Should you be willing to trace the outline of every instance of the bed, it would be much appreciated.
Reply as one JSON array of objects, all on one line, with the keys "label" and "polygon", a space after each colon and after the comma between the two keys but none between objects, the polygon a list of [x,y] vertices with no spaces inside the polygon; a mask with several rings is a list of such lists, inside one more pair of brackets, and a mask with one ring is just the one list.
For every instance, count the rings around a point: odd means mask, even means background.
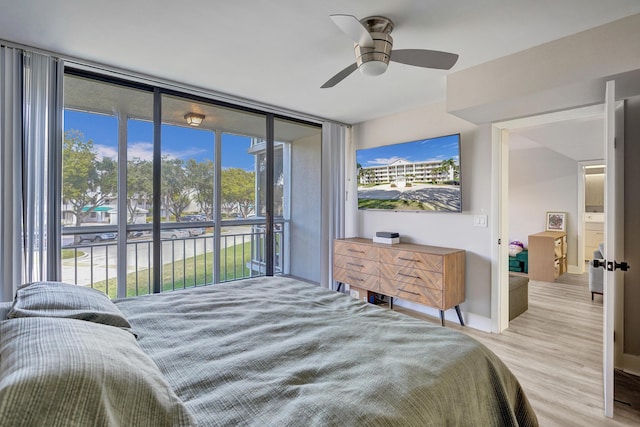
[{"label": "bed", "polygon": [[462,333],[363,302],[319,286],[284,277],[264,277],[147,296],[109,301],[104,294],[82,287],[51,282],[32,284],[20,288],[13,306],[0,323],[0,418],[12,425],[30,425],[35,420],[47,420],[47,425],[82,425],[83,420],[92,420],[92,425],[313,426],[445,426],[537,426],[537,419],[518,381],[497,356],[480,343]]}]

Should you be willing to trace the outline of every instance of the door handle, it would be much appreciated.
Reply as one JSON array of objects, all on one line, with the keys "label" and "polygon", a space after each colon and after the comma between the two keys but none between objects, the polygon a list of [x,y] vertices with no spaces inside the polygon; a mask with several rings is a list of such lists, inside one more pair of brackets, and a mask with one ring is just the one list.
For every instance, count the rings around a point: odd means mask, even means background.
[{"label": "door handle", "polygon": [[[619,269],[626,272],[630,268],[627,262],[624,262],[618,263],[614,261],[612,262],[608,262],[607,265],[607,270],[609,271],[613,271]],[[594,265],[595,267],[595,262]]]},{"label": "door handle", "polygon": [[601,268],[605,268],[607,267],[606,262],[606,260],[593,259],[593,267],[598,268],[603,267]]}]

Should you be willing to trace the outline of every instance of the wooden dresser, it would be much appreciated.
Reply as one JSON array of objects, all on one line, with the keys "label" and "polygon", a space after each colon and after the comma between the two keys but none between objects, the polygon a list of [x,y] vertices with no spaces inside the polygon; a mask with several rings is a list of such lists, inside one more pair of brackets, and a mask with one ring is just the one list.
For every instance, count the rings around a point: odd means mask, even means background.
[{"label": "wooden dresser", "polygon": [[351,285],[352,295],[369,301],[370,292],[374,292],[391,297],[390,302],[391,307],[395,297],[440,309],[441,323],[444,325],[444,310],[455,308],[461,324],[464,325],[459,307],[465,298],[465,250],[402,243],[391,245],[375,243],[370,239],[358,238],[334,240],[334,253],[333,280]]},{"label": "wooden dresser", "polygon": [[528,274],[530,279],[540,281],[553,282],[561,275],[567,271],[567,236],[566,232],[558,231],[546,231],[528,236],[529,270]]}]

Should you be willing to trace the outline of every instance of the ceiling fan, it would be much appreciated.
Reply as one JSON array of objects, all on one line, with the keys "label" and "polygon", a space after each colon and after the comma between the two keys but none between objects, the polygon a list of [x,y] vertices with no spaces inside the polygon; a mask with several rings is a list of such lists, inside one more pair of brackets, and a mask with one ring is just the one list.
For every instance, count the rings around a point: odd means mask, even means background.
[{"label": "ceiling fan", "polygon": [[406,49],[392,50],[393,40],[390,34],[393,29],[393,22],[388,18],[381,16],[371,16],[359,20],[351,15],[335,14],[329,16],[335,24],[355,42],[354,48],[356,57],[356,62],[343,69],[321,86],[321,88],[329,88],[334,86],[358,69],[364,74],[372,76],[379,75],[385,72],[390,61],[421,67],[449,70],[456,62],[459,55],[447,52],[421,49]]}]

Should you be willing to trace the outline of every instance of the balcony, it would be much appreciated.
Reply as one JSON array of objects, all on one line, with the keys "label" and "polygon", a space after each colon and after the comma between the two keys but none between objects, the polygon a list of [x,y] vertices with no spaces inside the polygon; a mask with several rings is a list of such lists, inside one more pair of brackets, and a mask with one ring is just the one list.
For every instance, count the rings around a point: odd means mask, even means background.
[{"label": "balcony", "polygon": [[[162,271],[161,292],[212,284],[216,282],[214,272],[214,237],[213,228],[197,227],[191,225],[187,228],[162,230],[160,243]],[[61,279],[66,282],[93,288],[104,292],[112,298],[116,298],[118,277],[118,239],[111,240],[97,239],[92,241],[85,239],[81,240],[75,236],[100,235],[76,228],[73,232],[63,231],[63,242],[77,242],[64,245],[62,252],[62,270]],[[219,236],[220,248],[217,260],[219,275],[217,282],[225,282],[265,275],[265,233],[263,225],[224,225]],[[153,242],[150,230],[129,232],[126,243],[126,293],[128,297],[153,293]],[[277,223],[274,232],[274,274],[283,274],[285,257],[284,223]]]}]

